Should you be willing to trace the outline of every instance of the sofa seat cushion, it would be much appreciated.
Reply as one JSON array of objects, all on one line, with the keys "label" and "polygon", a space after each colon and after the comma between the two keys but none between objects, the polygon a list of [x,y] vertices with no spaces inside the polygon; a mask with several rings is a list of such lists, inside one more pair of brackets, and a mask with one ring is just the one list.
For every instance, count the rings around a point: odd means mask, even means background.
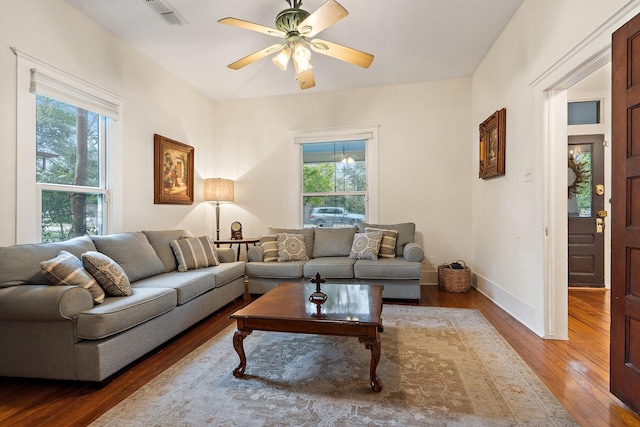
[{"label": "sofa seat cushion", "polygon": [[235,279],[239,277],[244,277],[246,269],[245,262],[239,261],[236,261],[228,263],[222,263],[217,266],[205,268],[204,270],[209,272],[214,275],[214,283],[216,288],[221,287]]},{"label": "sofa seat cushion", "polygon": [[356,278],[361,279],[420,279],[422,274],[422,264],[418,262],[406,262],[403,258],[398,257],[394,258],[387,258],[375,260],[356,260],[354,267],[354,273]]},{"label": "sofa seat cushion", "polygon": [[345,257],[323,257],[321,258],[315,258],[307,262],[304,266],[304,277],[310,278],[315,277],[318,272],[323,278],[354,278],[354,264],[356,260]]},{"label": "sofa seat cushion", "polygon": [[264,262],[250,262],[246,264],[245,269],[248,276],[264,278],[284,279],[299,278],[303,277],[303,267],[307,261],[292,261],[284,263]]},{"label": "sofa seat cushion", "polygon": [[103,304],[96,306],[92,309],[84,311],[78,315],[76,327],[77,337],[83,339],[101,339],[118,333],[134,327],[171,310],[176,307],[176,290],[167,288],[141,288],[135,287],[131,296],[121,297],[108,297]]},{"label": "sofa seat cushion", "polygon": [[174,271],[151,277],[136,282],[133,289],[142,289],[163,288],[174,289],[177,294],[177,305],[181,305],[213,289],[215,285],[214,276],[208,269],[200,269],[184,272]]}]

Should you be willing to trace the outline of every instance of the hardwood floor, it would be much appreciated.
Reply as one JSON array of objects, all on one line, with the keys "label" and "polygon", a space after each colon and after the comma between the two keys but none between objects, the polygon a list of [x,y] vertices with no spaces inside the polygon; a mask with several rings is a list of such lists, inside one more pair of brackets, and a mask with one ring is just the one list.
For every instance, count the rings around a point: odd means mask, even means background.
[{"label": "hardwood floor", "polygon": [[[569,341],[542,340],[474,289],[465,294],[440,292],[436,286],[424,286],[419,305],[479,309],[535,372],[582,426],[640,426],[640,418],[609,393],[608,369],[609,359],[609,290],[573,289],[569,290]],[[230,325],[229,315],[247,303],[243,301],[237,301],[145,357],[125,370],[101,389],[68,382],[0,378],[0,426],[84,426],[121,401],[194,349]]]}]

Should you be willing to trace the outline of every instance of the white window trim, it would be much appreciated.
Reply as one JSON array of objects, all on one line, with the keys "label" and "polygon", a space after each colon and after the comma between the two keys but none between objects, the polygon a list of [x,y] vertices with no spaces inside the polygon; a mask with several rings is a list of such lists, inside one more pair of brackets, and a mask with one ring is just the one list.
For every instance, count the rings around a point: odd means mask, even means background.
[{"label": "white window trim", "polygon": [[366,191],[367,215],[367,221],[371,223],[378,223],[378,159],[379,125],[371,125],[367,126],[359,126],[321,129],[293,130],[289,132],[292,143],[291,156],[290,160],[292,167],[290,181],[290,210],[293,214],[291,226],[300,227],[303,223],[303,215],[301,201],[303,191],[301,173],[303,162],[301,144],[316,142],[344,141],[351,140],[366,140],[365,147],[365,153],[367,165],[367,187]]},{"label": "white window trim", "polygon": [[125,99],[113,92],[81,79],[15,48],[11,48],[17,58],[16,72],[17,78],[17,96],[16,181],[16,244],[40,242],[39,210],[42,186],[37,185],[34,168],[36,164],[36,104],[35,89],[39,93],[111,118],[108,122],[109,145],[104,156],[110,168],[106,173],[106,188],[109,189],[104,201],[105,216],[104,233],[121,228],[123,223],[122,194],[123,185],[122,178],[111,172],[122,169],[122,124],[121,117]]}]

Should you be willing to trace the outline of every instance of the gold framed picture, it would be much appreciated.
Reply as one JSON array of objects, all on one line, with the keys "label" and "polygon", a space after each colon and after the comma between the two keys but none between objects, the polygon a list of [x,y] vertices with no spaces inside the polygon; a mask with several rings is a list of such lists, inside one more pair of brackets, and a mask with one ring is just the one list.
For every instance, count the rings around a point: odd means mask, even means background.
[{"label": "gold framed picture", "polygon": [[154,204],[193,204],[194,198],[194,147],[173,140],[157,134],[154,134]]},{"label": "gold framed picture", "polygon": [[504,108],[494,113],[479,126],[480,141],[479,152],[479,177],[485,179],[505,175],[505,156],[506,122],[506,109]]}]

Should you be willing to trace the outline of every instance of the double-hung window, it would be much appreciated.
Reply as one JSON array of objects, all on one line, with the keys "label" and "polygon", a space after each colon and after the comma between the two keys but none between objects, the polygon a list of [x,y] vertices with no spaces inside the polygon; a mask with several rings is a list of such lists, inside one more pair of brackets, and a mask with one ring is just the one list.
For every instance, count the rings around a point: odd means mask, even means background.
[{"label": "double-hung window", "polygon": [[106,182],[106,163],[105,148],[108,137],[107,131],[110,119],[93,112],[36,93],[36,190],[39,208],[37,212],[39,217],[41,242],[59,241],[86,234],[93,235],[104,234],[108,211],[105,209],[108,193]]},{"label": "double-hung window", "polygon": [[337,227],[354,225],[360,222],[366,222],[367,168],[365,144],[366,140],[351,140],[347,141],[339,141],[308,143],[302,145],[303,167],[303,188],[302,195],[304,226]]},{"label": "double-hung window", "polygon": [[377,126],[299,131],[291,131],[293,140],[298,149],[298,165],[296,169],[298,176],[291,182],[298,182],[295,200],[295,209],[300,215],[298,222],[305,227],[344,227],[366,222],[375,222],[378,218],[378,191],[377,172],[378,130]]},{"label": "double-hung window", "polygon": [[114,93],[72,75],[23,52],[13,48],[17,58],[18,115],[17,150],[17,196],[16,243],[62,241],[76,236],[107,234],[113,221],[110,214],[115,210],[109,207],[110,195],[115,182],[116,187],[121,188],[120,178],[114,180],[115,165],[121,163],[121,124],[115,125],[119,121],[124,100]]}]

